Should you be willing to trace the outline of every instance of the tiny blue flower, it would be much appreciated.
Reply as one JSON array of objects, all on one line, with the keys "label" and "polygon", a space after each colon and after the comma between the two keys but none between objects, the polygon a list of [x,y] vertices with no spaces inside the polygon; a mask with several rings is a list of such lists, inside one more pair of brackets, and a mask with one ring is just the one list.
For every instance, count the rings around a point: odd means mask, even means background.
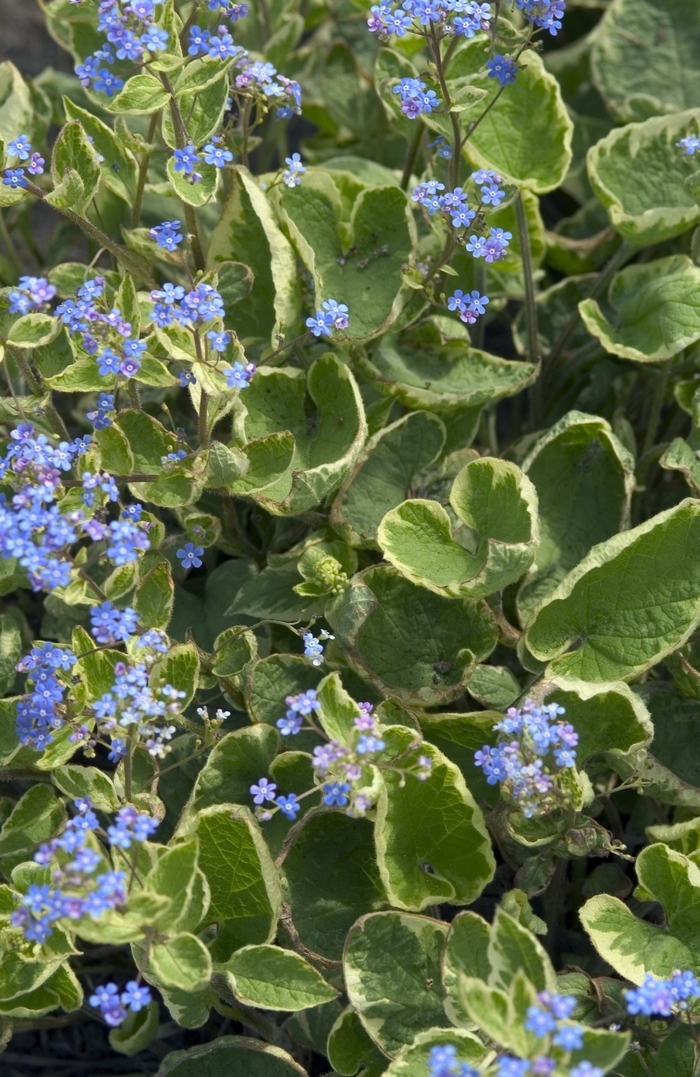
[{"label": "tiny blue flower", "polygon": [[275,783],[271,782],[263,776],[258,782],[250,787],[250,792],[254,797],[254,804],[262,804],[266,800],[275,801],[277,787]]},{"label": "tiny blue flower", "polygon": [[181,561],[182,567],[186,569],[192,567],[199,568],[202,564],[201,556],[204,552],[203,547],[199,546],[195,547],[193,543],[189,542],[176,551],[176,555]]},{"label": "tiny blue flower", "polygon": [[287,818],[293,821],[300,810],[300,805],[295,794],[292,793],[287,796],[279,796],[276,800],[276,804]]}]

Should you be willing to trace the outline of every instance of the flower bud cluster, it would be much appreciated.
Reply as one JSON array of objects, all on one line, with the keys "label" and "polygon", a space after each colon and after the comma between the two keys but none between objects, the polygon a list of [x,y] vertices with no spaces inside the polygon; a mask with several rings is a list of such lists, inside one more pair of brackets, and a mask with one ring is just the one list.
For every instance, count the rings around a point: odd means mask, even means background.
[{"label": "flower bud cluster", "polygon": [[674,1009],[687,1010],[690,999],[700,998],[700,984],[690,969],[684,971],[677,969],[669,979],[658,978],[650,973],[646,975],[640,987],[625,991],[625,1003],[628,1014],[635,1015],[670,1017]]},{"label": "flower bud cluster", "polygon": [[[324,738],[325,743],[314,748],[312,758],[315,786],[303,794],[277,795],[277,785],[262,777],[250,790],[257,808],[256,813],[262,821],[269,820],[277,809],[293,822],[300,810],[302,798],[317,792],[321,793],[321,802],[324,806],[344,808],[347,814],[353,817],[363,816],[373,805],[376,794],[372,787],[372,767],[399,770],[404,780],[409,773],[421,780],[427,779],[432,765],[430,758],[422,754],[414,766],[398,768],[392,759],[383,757],[387,747],[377,718],[370,703],[359,703],[350,745],[343,745],[336,739],[330,739],[311,717],[320,706],[316,691],[311,688],[305,692],[286,698],[287,710],[285,717],[276,722],[283,737],[297,735],[305,725]],[[265,801],[276,807],[265,807]]]},{"label": "flower bud cluster", "polygon": [[566,798],[560,782],[562,773],[575,766],[578,735],[569,723],[557,721],[558,716],[565,713],[564,708],[556,704],[539,705],[528,698],[521,709],[510,707],[504,718],[493,727],[501,734],[497,747],[485,746],[475,753],[475,764],[483,769],[489,784],[502,783],[503,789],[527,818],[544,814]]},{"label": "flower bud cluster", "polygon": [[51,882],[30,884],[25,893],[15,895],[19,907],[11,916],[11,925],[22,930],[26,939],[41,944],[52,934],[54,923],[63,919],[78,921],[85,917],[98,920],[106,910],[113,909],[127,901],[126,872],[110,870],[96,874],[99,868],[108,866],[105,853],[96,849],[97,843],[91,835],[98,834],[113,848],[124,850],[148,839],[158,826],[158,820],[129,806],[121,809],[106,832],[102,831],[89,797],[73,801],[77,814],[67,822],[60,836],[40,846],[33,859],[36,864],[49,869]]}]

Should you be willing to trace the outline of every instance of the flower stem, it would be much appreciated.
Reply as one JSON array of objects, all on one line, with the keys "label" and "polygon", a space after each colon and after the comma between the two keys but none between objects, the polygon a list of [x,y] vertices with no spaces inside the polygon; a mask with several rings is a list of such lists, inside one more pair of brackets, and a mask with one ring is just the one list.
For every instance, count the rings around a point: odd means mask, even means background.
[{"label": "flower stem", "polygon": [[[139,226],[144,194],[151,153],[151,150],[146,150],[142,156],[139,167],[137,187],[134,204],[132,211],[132,228],[136,228]],[[147,142],[152,144],[160,112],[156,112],[151,116],[147,136]]]},{"label": "flower stem", "polygon": [[[528,360],[536,366],[539,360],[538,319],[528,225],[521,191],[519,191],[515,201],[516,221],[520,244],[525,293],[525,311],[527,334],[527,346]],[[533,421],[536,428],[541,421],[542,413],[542,395],[541,378],[538,378],[533,388]]]}]

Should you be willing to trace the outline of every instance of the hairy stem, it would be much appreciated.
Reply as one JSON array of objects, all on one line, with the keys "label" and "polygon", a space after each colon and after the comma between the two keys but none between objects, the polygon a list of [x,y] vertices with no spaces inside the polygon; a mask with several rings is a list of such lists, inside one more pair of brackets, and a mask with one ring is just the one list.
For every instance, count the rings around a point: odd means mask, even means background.
[{"label": "hairy stem", "polygon": [[410,143],[406,160],[401,180],[401,189],[405,191],[407,190],[411,175],[417,158],[424,132],[424,126],[421,120],[416,120],[416,129]]},{"label": "hairy stem", "polygon": [[[139,166],[136,195],[132,212],[132,228],[136,228],[139,226],[144,194],[148,170],[151,154],[151,150],[146,150],[142,156]],[[156,112],[151,117],[147,134],[147,143],[152,143],[155,133],[158,120],[160,116],[160,112]]]},{"label": "hairy stem", "polygon": [[[519,191],[515,201],[516,221],[520,244],[525,293],[525,311],[527,334],[527,350],[529,362],[536,365],[539,361],[538,319],[528,225],[521,191]],[[542,388],[540,375],[533,388],[533,417],[535,428],[540,424],[542,416]]]},{"label": "hairy stem", "polygon": [[[187,146],[189,139],[188,133],[177,103],[170,80],[165,72],[160,72],[161,83],[170,95],[170,109],[175,135],[176,144],[179,149],[183,149]],[[191,248],[196,268],[201,271],[205,268],[205,263],[196,214],[194,207],[183,201],[186,226],[191,239]]]}]

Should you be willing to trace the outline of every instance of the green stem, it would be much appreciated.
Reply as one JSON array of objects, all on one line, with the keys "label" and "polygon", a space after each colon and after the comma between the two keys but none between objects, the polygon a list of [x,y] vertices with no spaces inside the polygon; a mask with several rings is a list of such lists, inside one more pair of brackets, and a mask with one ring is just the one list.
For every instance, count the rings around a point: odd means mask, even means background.
[{"label": "green stem", "polygon": [[416,129],[410,143],[401,181],[401,189],[405,191],[407,190],[410,179],[420,147],[424,132],[424,126],[421,120],[416,120]]},{"label": "green stem", "polygon": [[[132,211],[132,228],[136,228],[139,226],[144,194],[151,154],[151,150],[146,150],[142,156],[139,167],[139,171],[134,205]],[[160,116],[160,112],[156,112],[151,117],[147,134],[147,143],[152,143],[155,133],[158,120]]]},{"label": "green stem", "polygon": [[208,417],[208,395],[202,388],[201,391],[198,418],[200,445],[203,448],[207,448],[209,444]]},{"label": "green stem", "polygon": [[[143,268],[140,262],[127,249],[116,243],[95,225],[90,221],[76,213],[70,208],[57,206],[52,203],[46,202],[54,209],[82,230],[85,234],[107,250],[134,276],[146,284],[149,289],[153,289],[155,285]],[[45,201],[46,193],[33,183],[27,182],[26,191]]]},{"label": "green stem", "polygon": [[[170,109],[177,147],[183,149],[187,146],[189,138],[170,80],[165,72],[160,72],[161,83],[170,95]],[[196,268],[201,271],[205,269],[205,263],[195,209],[188,203],[184,202],[185,220],[186,226],[191,239],[191,248]]]},{"label": "green stem", "polygon": [[[461,136],[458,115],[450,110],[449,115],[453,133],[454,145],[449,169],[451,186],[453,190],[458,186],[461,154]],[[427,40],[430,45],[438,79],[441,89],[445,105],[449,110],[451,103],[451,99],[445,76],[440,44],[435,29],[431,25],[431,35]]]},{"label": "green stem", "polygon": [[127,390],[132,407],[141,410],[141,401],[138,386],[134,379],[130,378],[127,382]]},{"label": "green stem", "polygon": [[53,402],[50,390],[46,387],[40,375],[32,369],[30,362],[26,359],[21,350],[8,345],[8,349],[17,364],[33,394],[37,396],[44,396],[48,394],[49,399],[44,406],[45,413],[54,432],[61,438],[65,440],[70,440],[70,436],[61,417],[58,412]]},{"label": "green stem", "polygon": [[[536,366],[539,361],[538,319],[529,233],[522,193],[520,190],[515,200],[516,222],[520,245],[525,291],[525,311],[527,334],[527,346],[528,360]],[[539,426],[542,416],[542,392],[540,375],[535,383],[533,391],[533,415],[535,427]]]}]

